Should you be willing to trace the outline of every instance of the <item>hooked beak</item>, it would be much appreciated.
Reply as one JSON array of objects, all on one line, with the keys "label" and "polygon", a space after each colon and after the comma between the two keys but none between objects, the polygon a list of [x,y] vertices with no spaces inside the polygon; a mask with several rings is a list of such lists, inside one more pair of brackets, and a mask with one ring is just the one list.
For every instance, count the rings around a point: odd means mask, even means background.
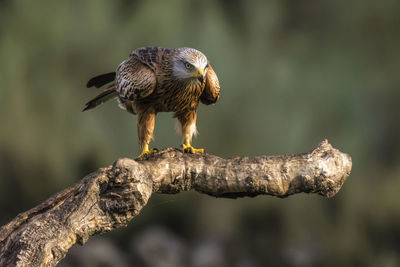
[{"label": "hooked beak", "polygon": [[204,78],[204,69],[200,68],[202,69],[198,69],[198,74],[197,72],[198,76],[197,77],[201,84],[202,82],[203,84]]}]

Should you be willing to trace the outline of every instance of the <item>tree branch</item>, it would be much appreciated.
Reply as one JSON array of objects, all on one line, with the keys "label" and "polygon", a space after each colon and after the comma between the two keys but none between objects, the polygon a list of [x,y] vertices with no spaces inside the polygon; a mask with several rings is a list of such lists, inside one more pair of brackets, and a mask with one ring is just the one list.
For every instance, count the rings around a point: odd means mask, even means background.
[{"label": "tree branch", "polygon": [[53,196],[33,209],[20,214],[9,223],[0,228],[0,266],[55,266],[66,254],[69,248],[75,243],[84,244],[90,236],[108,231],[126,224],[140,212],[149,199],[152,193],[163,193],[172,194],[193,189],[212,196],[234,198],[247,196],[268,195],[283,197],[302,192],[319,194],[326,197],[331,197],[337,193],[350,173],[352,164],[351,157],[335,149],[325,140],[315,149],[306,154],[275,156],[264,156],[252,158],[239,158],[223,159],[214,155],[184,154],[179,150],[170,148],[164,150],[145,160],[119,159],[112,165],[88,175],[78,183]]}]

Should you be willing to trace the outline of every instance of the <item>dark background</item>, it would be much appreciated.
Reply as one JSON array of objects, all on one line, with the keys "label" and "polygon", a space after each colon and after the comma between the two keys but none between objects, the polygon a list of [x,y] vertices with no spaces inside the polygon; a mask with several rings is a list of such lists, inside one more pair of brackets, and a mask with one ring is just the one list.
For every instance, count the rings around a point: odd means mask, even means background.
[{"label": "dark background", "polygon": [[[216,106],[200,106],[197,124],[200,134],[194,141],[194,147],[205,147],[208,152],[224,157],[306,152],[326,138],[336,147],[353,157],[352,174],[337,195],[330,199],[303,194],[281,199],[266,196],[234,200],[213,198],[193,192],[170,195],[154,195],[141,213],[125,228],[91,239],[85,246],[72,249],[60,266],[239,266],[400,266],[400,164],[400,108],[400,2],[396,0],[367,1],[239,1],[184,1],[2,1],[0,6],[0,225],[99,168],[110,164],[119,157],[135,157],[139,153],[136,130],[136,117],[120,110],[115,101],[111,101],[90,112],[81,113],[84,104],[100,91],[85,88],[86,81],[94,75],[114,70],[134,48],[150,45],[169,47],[189,46],[199,49],[207,55],[220,79],[223,94]],[[172,115],[166,113],[157,115],[154,148],[178,147],[181,141],[175,134]]]}]

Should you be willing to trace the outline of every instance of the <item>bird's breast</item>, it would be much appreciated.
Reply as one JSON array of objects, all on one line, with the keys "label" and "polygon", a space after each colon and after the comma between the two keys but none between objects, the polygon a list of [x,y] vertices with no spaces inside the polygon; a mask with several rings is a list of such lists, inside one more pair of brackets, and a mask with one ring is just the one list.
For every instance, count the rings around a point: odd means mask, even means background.
[{"label": "bird's breast", "polygon": [[151,95],[152,101],[158,113],[159,112],[178,112],[184,110],[192,109],[196,109],[198,105],[199,100],[204,87],[203,85],[197,82],[191,82],[186,84],[182,83],[169,83],[163,84],[157,87],[153,94]]}]

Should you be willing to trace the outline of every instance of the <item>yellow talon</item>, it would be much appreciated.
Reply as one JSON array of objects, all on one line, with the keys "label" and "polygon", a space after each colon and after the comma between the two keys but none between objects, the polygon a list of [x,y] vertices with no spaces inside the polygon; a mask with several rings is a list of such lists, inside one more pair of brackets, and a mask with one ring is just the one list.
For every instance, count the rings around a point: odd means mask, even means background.
[{"label": "yellow talon", "polygon": [[148,145],[145,145],[145,146],[142,152],[137,158],[138,159],[143,159],[149,156],[150,155],[155,153],[159,151],[155,149],[149,150]]},{"label": "yellow talon", "polygon": [[204,149],[196,149],[193,147],[191,145],[187,140],[185,143],[185,144],[181,145],[183,146],[183,152],[195,154],[195,153],[199,153],[204,154]]}]

